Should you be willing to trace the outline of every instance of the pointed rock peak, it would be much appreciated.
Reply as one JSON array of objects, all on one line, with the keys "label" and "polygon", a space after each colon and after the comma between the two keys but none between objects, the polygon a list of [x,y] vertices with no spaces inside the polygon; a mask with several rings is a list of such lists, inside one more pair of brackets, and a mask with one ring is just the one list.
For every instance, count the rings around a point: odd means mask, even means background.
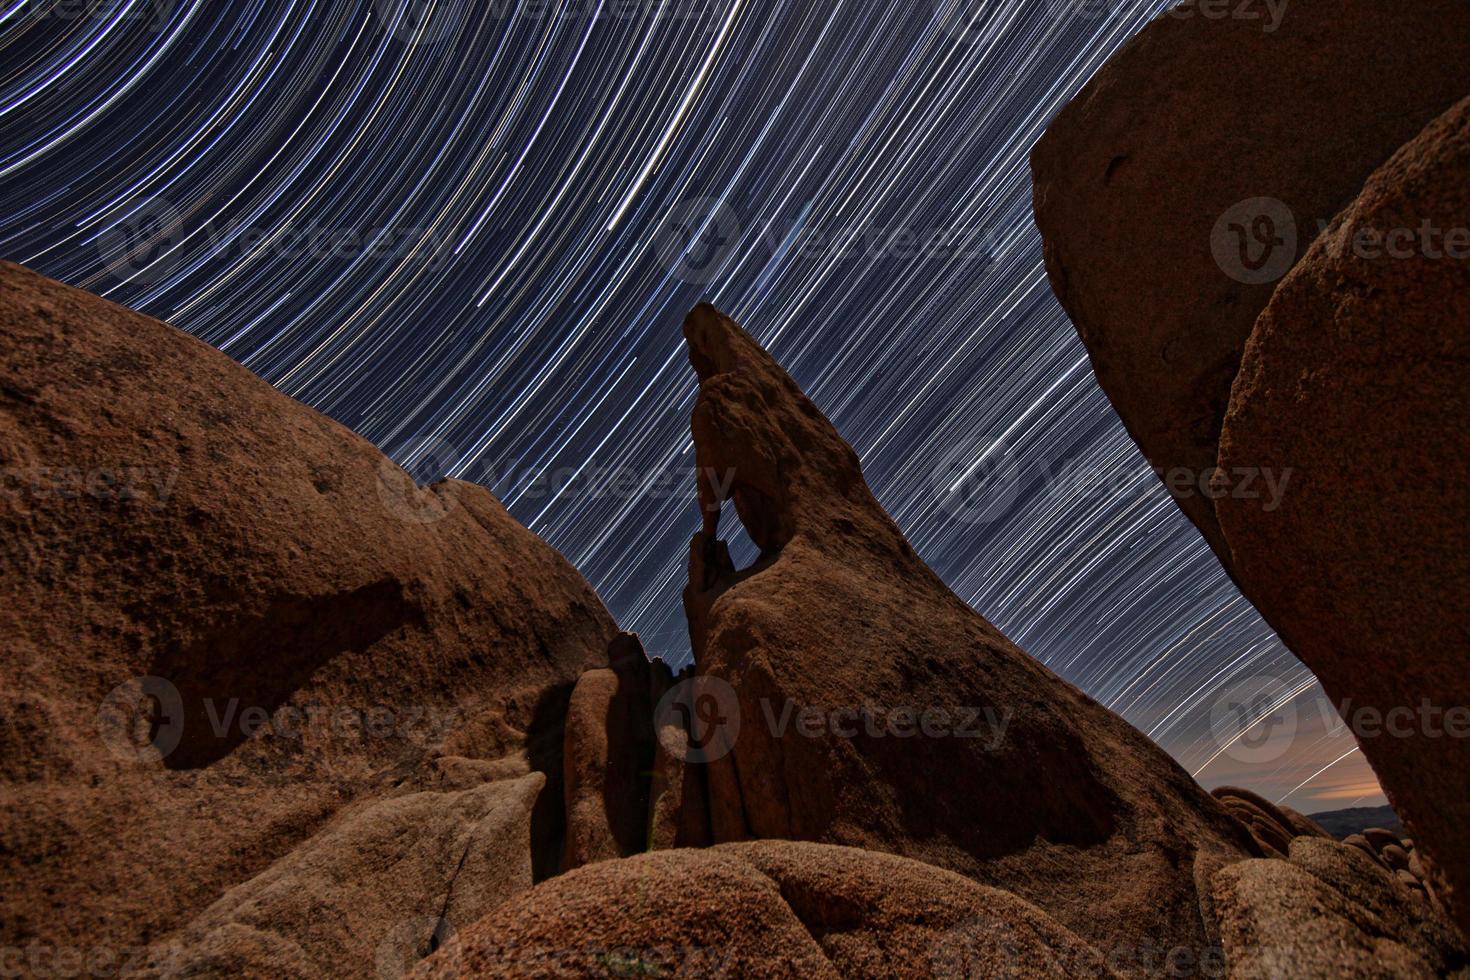
[{"label": "pointed rock peak", "polygon": [[684,322],[684,333],[689,349],[690,361],[702,383],[713,376],[732,370],[742,361],[757,360],[775,366],[774,362],[751,336],[738,324],[709,303],[701,303],[690,311]]},{"label": "pointed rock peak", "polygon": [[[866,486],[856,454],[781,367],[745,331],[710,306],[691,312],[684,327],[701,388],[691,417],[705,527],[694,537],[684,601],[696,671],[706,684],[682,714],[692,754],[679,755],[660,740],[650,838],[679,845],[761,838],[852,843],[920,859],[1018,892],[1092,940],[1160,941],[1197,948],[1206,941],[1196,883],[1205,870],[1255,851],[1248,833],[1147,738],[1029,658],[954,594],[915,554]],[[717,534],[721,502],[730,498],[762,556],[751,568],[737,571]],[[976,800],[1002,820],[976,819]]]},{"label": "pointed rock peak", "polygon": [[859,458],[784,369],[739,325],[708,303],[693,308],[683,324],[691,363],[701,383],[691,425],[699,472],[699,490],[706,535],[714,539],[722,502],[732,499],[743,524],[764,555],[775,554],[798,534],[829,532],[834,522],[882,525],[890,538],[898,534],[863,481]]}]

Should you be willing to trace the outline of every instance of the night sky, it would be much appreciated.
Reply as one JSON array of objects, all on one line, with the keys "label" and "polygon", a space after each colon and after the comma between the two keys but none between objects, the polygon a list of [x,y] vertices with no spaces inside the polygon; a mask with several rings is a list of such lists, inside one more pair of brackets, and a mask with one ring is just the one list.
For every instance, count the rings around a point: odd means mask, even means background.
[{"label": "night sky", "polygon": [[780,4],[767,0],[230,0],[0,0],[0,255],[177,324],[381,446],[423,482],[446,474],[482,482],[584,572],[622,625],[675,665],[690,655],[680,602],[689,536],[697,529],[688,420],[696,385],[678,331],[685,310],[706,298],[743,323],[783,363],[861,455],[869,483],[919,551],[958,593],[1026,649],[1160,742],[1206,785],[1239,782],[1305,811],[1382,803],[1374,778],[1314,682],[1230,583],[1203,541],[1158,484],[1094,381],[1084,351],[1047,285],[1031,215],[1027,153],[1051,116],[1161,4],[1070,0],[830,0]]}]

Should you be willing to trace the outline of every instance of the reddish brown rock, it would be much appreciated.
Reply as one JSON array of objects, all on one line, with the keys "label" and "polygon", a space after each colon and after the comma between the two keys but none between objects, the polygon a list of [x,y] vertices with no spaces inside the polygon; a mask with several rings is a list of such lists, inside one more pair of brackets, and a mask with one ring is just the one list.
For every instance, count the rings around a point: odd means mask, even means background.
[{"label": "reddish brown rock", "polygon": [[1223,498],[1216,503],[1236,579],[1280,636],[1319,678],[1332,701],[1349,704],[1362,749],[1424,857],[1435,891],[1450,904],[1463,928],[1470,925],[1470,737],[1470,532],[1470,261],[1470,99],[1439,118],[1385,163],[1283,282],[1251,334],[1219,444],[1221,465],[1291,468],[1291,487],[1274,509],[1247,499]]},{"label": "reddish brown rock", "polygon": [[1097,950],[1018,897],[921,863],[889,855],[808,843],[771,841],[657,852],[582,868],[543,884],[465,929],[413,973],[415,978],[609,976],[853,977],[924,978],[938,976],[1002,975],[1016,978],[1113,975]]},{"label": "reddish brown rock", "polygon": [[[699,751],[688,766],[706,777],[709,833],[718,842],[752,837],[814,840],[903,854],[1015,892],[1102,948],[1142,940],[1200,946],[1204,940],[1194,863],[1233,859],[1255,850],[1247,834],[1156,745],[1018,649],[958,597],[920,560],[867,488],[856,455],[786,373],[744,330],[707,305],[687,318],[684,329],[701,387],[692,420],[705,522],[694,542],[686,601],[698,673],[709,689],[695,694],[686,710]],[[717,537],[720,501],[728,496],[762,555],[749,569],[733,570]]]},{"label": "reddish brown rock", "polygon": [[1361,836],[1378,852],[1391,845],[1400,845],[1400,836],[1386,829],[1377,827],[1370,827],[1361,831]]},{"label": "reddish brown rock", "polygon": [[[462,782],[477,763],[529,749],[531,766],[554,776],[562,756],[555,733],[570,684],[585,668],[603,665],[616,625],[576,571],[480,487],[448,480],[423,490],[363,438],[278,392],[217,351],[174,328],[10,264],[0,264],[0,563],[1,690],[0,713],[0,945],[126,949],[161,939],[325,828],[346,803],[394,794],[436,777],[427,762],[437,755],[464,757]],[[534,822],[555,871],[560,787]],[[427,868],[401,881],[408,890],[453,871]],[[249,947],[243,925],[227,932]]]},{"label": "reddish brown rock", "polygon": [[1321,837],[1331,839],[1336,839],[1327,830],[1311,818],[1285,805],[1276,804],[1277,811],[1282,814],[1291,828],[1294,836]]},{"label": "reddish brown rock", "polygon": [[1353,834],[1346,837],[1341,841],[1345,845],[1350,846],[1359,850],[1375,862],[1387,867],[1386,862],[1380,857],[1376,848],[1361,834]]},{"label": "reddish brown rock", "polygon": [[1220,429],[1245,342],[1277,283],[1325,223],[1355,196],[1370,173],[1428,122],[1470,92],[1470,5],[1460,0],[1426,0],[1406,5],[1370,0],[1316,0],[1279,6],[1252,5],[1251,16],[1223,15],[1188,2],[1160,16],[1123,47],[1055,118],[1032,153],[1036,216],[1052,286],[1086,346],[1098,379],[1138,445],[1223,560],[1230,562],[1207,491]]},{"label": "reddish brown rock", "polygon": [[704,767],[682,765],[688,757],[689,739],[685,720],[674,707],[679,701],[689,702],[680,692],[688,690],[687,682],[693,680],[693,665],[688,665],[676,676],[664,676],[656,687],[654,701],[656,708],[652,722],[656,739],[654,763],[649,795],[648,834],[649,849],[707,846],[711,841],[708,807],[708,798]]},{"label": "reddish brown rock", "polygon": [[1252,836],[1266,853],[1285,856],[1292,839],[1299,836],[1331,837],[1328,833],[1313,821],[1289,808],[1274,804],[1255,793],[1238,787],[1225,786],[1212,790],[1212,795],[1249,830]]},{"label": "reddish brown rock", "polygon": [[648,849],[649,786],[654,756],[653,705],[670,682],[668,668],[660,661],[650,663],[636,634],[624,633],[613,642],[608,658],[613,666],[583,673],[573,689],[566,723],[564,776],[566,789],[567,837],[562,866],[565,871],[595,861],[627,856]]},{"label": "reddish brown rock", "polygon": [[168,938],[153,952],[164,976],[380,976],[379,963],[390,960],[406,968],[431,951],[434,938],[454,922],[471,922],[533,886],[532,816],[547,777],[530,771],[521,777],[454,792],[414,792],[349,807],[331,827],[299,846],[261,874],[231,889],[180,933]]},{"label": "reddish brown rock", "polygon": [[1423,901],[1394,877],[1355,848],[1324,838],[1298,838],[1290,844],[1289,860],[1249,860],[1224,868],[1213,879],[1215,904],[1230,978],[1242,978],[1397,977],[1432,977],[1458,975],[1470,962],[1463,939]]},{"label": "reddish brown rock", "polygon": [[1391,844],[1384,847],[1380,855],[1390,868],[1396,871],[1401,870],[1408,871],[1408,855],[1399,844]]}]

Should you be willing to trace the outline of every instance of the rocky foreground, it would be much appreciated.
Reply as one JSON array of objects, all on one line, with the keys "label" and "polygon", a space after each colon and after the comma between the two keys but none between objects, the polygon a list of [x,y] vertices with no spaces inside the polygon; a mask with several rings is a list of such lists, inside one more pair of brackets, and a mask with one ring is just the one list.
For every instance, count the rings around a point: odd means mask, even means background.
[{"label": "rocky foreground", "polygon": [[[1369,0],[1318,0],[1298,5],[1269,33],[1259,21],[1163,15],[1120,51],[1058,116],[1034,150],[1035,204],[1050,280],[1088,350],[1097,377],[1140,447],[1237,583],[1340,709],[1419,849],[1436,892],[1464,929],[1470,926],[1470,685],[1470,224],[1470,4],[1457,0],[1388,5]],[[1285,490],[1269,497],[1258,489],[1272,479]]]},{"label": "rocky foreground", "polygon": [[[1144,736],[1036,663],[953,595],[918,558],[866,487],[857,458],[818,409],[744,330],[709,306],[691,312],[684,328],[700,389],[693,420],[703,519],[692,546],[686,599],[697,665],[677,679],[617,628],[578,574],[478,487],[449,481],[421,489],[369,445],[177,330],[12,265],[0,266],[0,454],[15,481],[3,507],[6,600],[0,619],[16,653],[2,662],[7,744],[0,828],[4,943],[25,974],[52,971],[58,955],[104,959],[125,976],[385,976],[794,976],[1151,975],[1181,958],[1237,976],[1319,975],[1318,969],[1384,966],[1442,976],[1466,966],[1465,946],[1422,881],[1243,790],[1211,797]],[[753,567],[735,570],[717,533],[727,498],[762,552]]]},{"label": "rocky foreground", "polygon": [[[619,629],[582,576],[480,487],[450,480],[422,488],[372,446],[179,330],[11,264],[0,263],[0,632],[0,971],[10,975],[357,977],[587,976],[914,977],[1020,976],[1465,977],[1470,807],[1466,737],[1359,737],[1412,837],[1371,829],[1338,842],[1309,819],[1242,789],[1205,792],[1151,741],[1024,653],[943,585],[872,496],[853,449],[752,335],[709,305],[694,309],[683,328],[699,390],[691,425],[700,471],[685,600],[696,663],[677,677]],[[1470,251],[1404,246],[1401,229],[1470,230],[1470,4],[1445,0],[1388,8],[1371,0],[1319,0],[1292,8],[1268,34],[1259,21],[1166,15],[1126,47],[1057,119],[1033,157],[1048,272],[1121,416],[1165,480],[1243,589],[1336,698],[1376,709],[1468,706],[1470,451]],[[761,552],[750,568],[735,568],[719,533],[727,502]],[[1230,481],[1267,469],[1292,481],[1270,507]],[[1399,250],[1364,254],[1367,231]]]}]

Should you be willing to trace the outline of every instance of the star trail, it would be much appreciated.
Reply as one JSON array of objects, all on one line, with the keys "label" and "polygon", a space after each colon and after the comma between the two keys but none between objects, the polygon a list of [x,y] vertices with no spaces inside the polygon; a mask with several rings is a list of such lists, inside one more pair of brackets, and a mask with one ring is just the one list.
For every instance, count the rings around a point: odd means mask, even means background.
[{"label": "star trail", "polygon": [[1084,351],[1047,285],[1031,215],[1027,152],[1052,116],[1161,3],[959,0],[521,0],[0,1],[0,255],[178,325],[378,444],[424,483],[445,474],[481,482],[584,572],[622,625],[675,665],[690,656],[680,601],[689,537],[697,526],[688,420],[695,390],[678,327],[687,308],[708,299],[742,322],[787,367],[861,455],[869,483],[920,553],[953,588],[1027,650],[1155,738],[1206,785],[1241,783],[1306,811],[1382,802],[1375,780],[1318,686],[1245,601],[1147,467],[1093,379]]}]

